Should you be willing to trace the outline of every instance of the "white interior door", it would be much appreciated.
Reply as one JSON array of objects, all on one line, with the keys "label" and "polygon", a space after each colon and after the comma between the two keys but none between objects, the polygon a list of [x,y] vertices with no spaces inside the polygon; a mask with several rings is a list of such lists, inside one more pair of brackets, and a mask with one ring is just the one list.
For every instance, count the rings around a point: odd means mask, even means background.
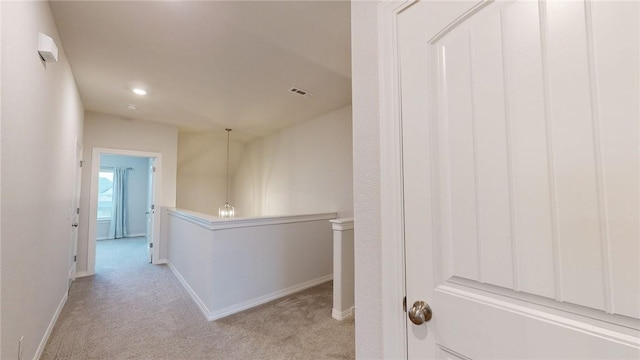
[{"label": "white interior door", "polygon": [[81,145],[77,142],[76,151],[76,161],[74,165],[75,172],[75,178],[73,190],[73,197],[70,209],[71,231],[69,251],[68,287],[70,287],[73,280],[75,280],[77,257],[77,245],[79,221],[79,209],[81,189],[82,161],[83,149]]},{"label": "white interior door", "polygon": [[640,2],[591,1],[499,2],[424,1],[412,5],[397,16],[402,109],[407,307],[422,299],[432,307],[433,319],[419,326],[407,321],[408,358],[640,358],[640,291],[639,64]]},{"label": "white interior door", "polygon": [[149,166],[148,187],[147,206],[146,215],[147,219],[146,228],[146,232],[148,255],[148,261],[153,264],[154,229],[155,217],[156,208],[155,210],[155,189],[154,187],[155,183],[156,169],[155,165],[156,159],[154,158],[149,158]]}]

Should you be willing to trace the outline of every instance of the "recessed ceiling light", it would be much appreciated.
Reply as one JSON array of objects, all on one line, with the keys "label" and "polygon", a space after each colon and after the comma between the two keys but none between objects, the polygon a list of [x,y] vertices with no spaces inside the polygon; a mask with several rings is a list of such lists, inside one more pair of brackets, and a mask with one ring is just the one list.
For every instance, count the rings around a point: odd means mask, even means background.
[{"label": "recessed ceiling light", "polygon": [[147,94],[146,90],[139,88],[134,88],[132,91],[136,94],[141,95],[145,95]]}]

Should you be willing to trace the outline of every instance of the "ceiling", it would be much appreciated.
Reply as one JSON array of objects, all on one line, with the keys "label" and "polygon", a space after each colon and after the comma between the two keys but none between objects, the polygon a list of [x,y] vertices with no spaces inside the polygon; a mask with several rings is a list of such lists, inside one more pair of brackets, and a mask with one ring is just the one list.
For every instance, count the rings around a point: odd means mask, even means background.
[{"label": "ceiling", "polygon": [[[226,127],[233,128],[236,139],[248,141],[351,104],[350,9],[349,1],[51,1],[51,7],[65,53],[70,63],[86,110],[137,119],[177,125],[182,132],[199,131],[223,132]],[[289,91],[293,86],[314,94],[310,98],[294,94]],[[143,87],[148,93],[144,97],[132,92],[133,87]],[[127,104],[137,104],[137,110],[128,110]]]}]

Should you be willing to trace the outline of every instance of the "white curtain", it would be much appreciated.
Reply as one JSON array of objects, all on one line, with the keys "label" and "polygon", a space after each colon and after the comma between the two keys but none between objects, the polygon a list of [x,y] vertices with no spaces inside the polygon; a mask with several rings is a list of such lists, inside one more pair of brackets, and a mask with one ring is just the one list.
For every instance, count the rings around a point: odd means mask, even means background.
[{"label": "white curtain", "polygon": [[109,232],[110,238],[117,239],[127,237],[128,233],[127,224],[128,187],[128,169],[124,168],[114,168],[113,174],[113,199],[112,212]]}]

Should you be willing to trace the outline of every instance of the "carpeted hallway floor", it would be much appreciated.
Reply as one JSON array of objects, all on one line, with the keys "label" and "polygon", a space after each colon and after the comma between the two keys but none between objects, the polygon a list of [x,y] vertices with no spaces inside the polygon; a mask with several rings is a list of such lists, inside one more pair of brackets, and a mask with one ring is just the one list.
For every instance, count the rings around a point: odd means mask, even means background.
[{"label": "carpeted hallway floor", "polygon": [[351,359],[355,357],[353,320],[340,322],[331,318],[332,286],[330,282],[217,321],[208,322],[167,266],[147,264],[145,254],[145,238],[98,241],[97,272],[95,276],[77,279],[72,285],[67,302],[45,348],[41,359],[237,359]]}]

